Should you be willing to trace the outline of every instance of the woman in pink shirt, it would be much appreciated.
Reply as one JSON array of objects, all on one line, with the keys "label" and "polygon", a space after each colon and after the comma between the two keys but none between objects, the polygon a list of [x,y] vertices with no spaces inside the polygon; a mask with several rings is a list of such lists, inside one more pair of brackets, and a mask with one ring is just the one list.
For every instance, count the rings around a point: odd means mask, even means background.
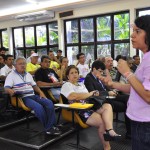
[{"label": "woman in pink shirt", "polygon": [[149,150],[150,148],[150,15],[145,15],[147,16],[142,16],[137,18],[133,27],[133,32],[131,36],[131,40],[132,42],[133,48],[138,49],[139,49],[144,53],[143,58],[141,63],[138,67],[135,73],[132,73],[126,61],[122,60],[119,60],[118,65],[117,67],[120,73],[128,80],[129,84],[123,84],[111,81],[106,77],[101,79],[109,86],[113,88],[117,89],[126,93],[130,93],[130,96],[128,101],[128,105],[126,113],[127,115],[131,120],[131,128],[132,146],[132,150]]}]

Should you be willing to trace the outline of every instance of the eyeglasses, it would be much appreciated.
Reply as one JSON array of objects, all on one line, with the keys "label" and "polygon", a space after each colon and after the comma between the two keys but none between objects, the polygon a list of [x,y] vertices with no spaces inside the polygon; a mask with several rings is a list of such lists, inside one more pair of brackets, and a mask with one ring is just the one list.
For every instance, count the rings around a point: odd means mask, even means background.
[{"label": "eyeglasses", "polygon": [[102,76],[106,76],[106,74],[104,70],[98,69],[97,68],[98,73],[99,71]]}]

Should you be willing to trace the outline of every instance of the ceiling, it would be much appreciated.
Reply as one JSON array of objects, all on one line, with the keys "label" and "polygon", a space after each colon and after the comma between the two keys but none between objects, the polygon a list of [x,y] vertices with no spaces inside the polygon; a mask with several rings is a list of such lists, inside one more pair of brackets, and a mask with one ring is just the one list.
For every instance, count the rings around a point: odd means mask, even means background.
[{"label": "ceiling", "polygon": [[115,1],[119,1],[117,0],[0,0],[0,7],[1,5],[0,14],[0,21],[3,21],[11,19],[18,14],[22,14],[30,12],[33,12],[41,10],[46,10],[61,11],[70,10],[76,8],[83,7],[87,6],[92,5],[109,2]]}]

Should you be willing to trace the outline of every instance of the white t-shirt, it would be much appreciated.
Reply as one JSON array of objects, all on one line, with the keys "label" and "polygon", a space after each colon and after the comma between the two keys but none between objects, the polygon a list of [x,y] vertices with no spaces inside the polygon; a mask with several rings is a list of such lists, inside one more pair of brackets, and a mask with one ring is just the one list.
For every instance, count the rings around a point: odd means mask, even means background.
[{"label": "white t-shirt", "polygon": [[70,94],[74,92],[77,93],[88,93],[88,91],[83,83],[79,83],[79,85],[78,86],[73,84],[69,82],[65,82],[67,83],[64,83],[61,89],[61,94],[62,94],[67,98]]},{"label": "white t-shirt", "polygon": [[88,73],[90,72],[90,70],[87,64],[82,65],[82,64],[79,63],[77,66],[77,67],[79,70],[79,75],[83,76],[85,78]]},{"label": "white t-shirt", "polygon": [[12,68],[9,68],[6,64],[2,69],[1,67],[0,76],[7,76],[11,71],[15,69],[14,65]]},{"label": "white t-shirt", "polygon": [[15,90],[17,92],[21,92],[18,94],[22,93],[22,97],[26,97],[29,96],[34,95],[34,91],[32,87],[33,86],[37,85],[36,84],[33,79],[33,78],[29,73],[25,73],[24,76],[22,76],[15,70],[13,70],[6,78],[4,86],[6,88],[11,88]]}]

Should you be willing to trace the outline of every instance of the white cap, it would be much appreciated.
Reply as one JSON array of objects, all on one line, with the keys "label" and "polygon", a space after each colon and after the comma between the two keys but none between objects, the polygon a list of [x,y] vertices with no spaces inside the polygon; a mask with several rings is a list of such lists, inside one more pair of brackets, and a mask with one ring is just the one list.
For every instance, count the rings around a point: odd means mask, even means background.
[{"label": "white cap", "polygon": [[30,57],[39,57],[37,53],[33,53]]}]

